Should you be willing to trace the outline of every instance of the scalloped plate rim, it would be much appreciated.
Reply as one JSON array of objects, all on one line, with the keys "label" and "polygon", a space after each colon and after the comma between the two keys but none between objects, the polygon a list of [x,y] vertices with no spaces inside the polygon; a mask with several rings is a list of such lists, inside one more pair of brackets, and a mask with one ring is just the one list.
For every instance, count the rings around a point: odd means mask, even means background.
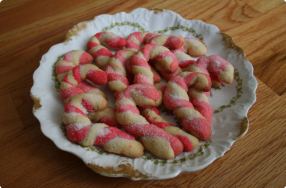
[{"label": "scalloped plate rim", "polygon": [[[246,58],[244,54],[243,53],[244,63],[245,68],[250,71],[250,75],[249,73],[250,78],[247,84],[250,85],[254,86],[254,87],[251,94],[252,97],[248,100],[248,103],[243,105],[247,106],[246,115],[251,107],[255,102],[256,100],[256,96],[257,82],[254,75],[254,70],[252,65]],[[166,175],[162,177],[156,178],[157,179],[166,179],[173,178],[184,172],[193,172],[198,171],[205,168],[212,163],[217,159],[223,156],[226,152],[230,150],[232,146],[237,139],[231,142],[229,147],[223,152],[217,155],[202,166],[200,168],[194,169],[184,169],[178,170],[172,174]],[[75,155],[84,161],[76,152],[70,150],[62,145],[58,144],[53,138],[52,135],[47,132],[46,131],[42,125],[42,121],[38,114],[36,112],[39,110],[34,108],[33,111],[34,116],[39,120],[41,126],[40,127],[43,134],[51,140],[56,146],[58,148],[64,151],[71,153]],[[31,89],[31,96],[36,96],[34,97],[40,98],[39,96],[35,95],[34,94],[33,89],[35,85],[35,79],[39,71],[42,64],[45,63],[45,58],[47,54],[51,53],[51,51],[59,46],[64,45],[68,45],[70,41],[63,41],[65,42],[58,43],[50,47],[48,51],[41,57],[40,63],[38,67],[33,74],[33,85]],[[134,180],[141,180],[142,178],[131,177],[123,173],[124,174],[113,174],[111,173],[107,174],[103,174],[102,172],[103,175],[111,177],[125,177],[130,178]],[[191,21],[199,22],[203,24],[206,24],[214,28],[219,32],[220,32],[219,28],[215,25],[206,23],[200,20],[192,19]],[[103,14],[96,16],[92,19],[86,22],[90,22],[95,19],[99,16],[113,16],[121,13],[123,12],[118,12],[120,13],[112,14]],[[175,14],[175,16],[177,16],[181,19],[185,20],[189,20],[182,17],[181,15],[170,10],[163,10],[172,13],[170,14]],[[122,13],[131,14],[141,10],[147,11],[151,11],[150,10],[142,8],[138,8],[129,13],[124,12]],[[156,179],[151,176],[149,177],[143,179]],[[246,131],[242,134],[245,135],[247,131],[247,129],[246,128]],[[77,36],[72,36],[71,39],[75,37]],[[112,166],[115,168],[117,167]]]}]

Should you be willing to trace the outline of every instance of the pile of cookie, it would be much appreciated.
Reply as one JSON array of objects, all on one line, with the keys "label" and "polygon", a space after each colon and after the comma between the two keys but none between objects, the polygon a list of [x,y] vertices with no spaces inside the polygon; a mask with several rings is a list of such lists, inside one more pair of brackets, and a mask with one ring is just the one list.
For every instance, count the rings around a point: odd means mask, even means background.
[{"label": "pile of cookie", "polygon": [[[185,38],[181,36],[136,32],[132,33],[125,38],[110,32],[100,32],[93,35],[87,44],[87,51],[77,50],[71,51],[63,55],[56,63],[55,67],[56,77],[60,84],[59,92],[64,103],[64,109],[63,122],[68,140],[84,146],[96,146],[105,151],[134,158],[142,156],[145,150],[159,158],[166,159],[172,159],[184,151],[188,152],[193,150],[199,144],[199,140],[210,140],[212,129],[212,108],[209,102],[210,91],[212,87],[219,87],[233,82],[234,68],[228,61],[217,55],[206,56],[207,48],[205,44],[193,37]],[[176,117],[180,125],[170,122],[160,115],[159,106],[166,108]],[[107,87],[112,93],[115,100],[114,106],[110,106],[104,92],[100,89],[102,85]]]}]

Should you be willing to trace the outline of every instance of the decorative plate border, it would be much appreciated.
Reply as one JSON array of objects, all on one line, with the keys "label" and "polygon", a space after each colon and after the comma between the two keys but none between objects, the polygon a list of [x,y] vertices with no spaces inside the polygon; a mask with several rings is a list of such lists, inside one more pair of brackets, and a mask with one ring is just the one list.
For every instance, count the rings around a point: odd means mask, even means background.
[{"label": "decorative plate border", "polygon": [[[130,178],[134,180],[145,179],[154,179],[155,177],[145,175],[138,171],[128,164],[122,164],[116,167],[102,167],[95,164],[90,164],[86,164],[95,171],[103,175],[114,177],[126,177]],[[242,49],[235,45],[232,40],[229,36],[225,34],[220,32],[222,38],[226,43],[225,45],[234,50],[238,54],[242,55],[245,60],[245,58]],[[86,27],[87,20],[86,22],[82,22],[76,25],[70,30],[68,31],[67,36],[67,40],[76,35],[83,29]],[[248,84],[254,86],[253,90],[256,91],[257,83],[253,75],[253,68],[249,62],[243,65],[243,66],[251,71],[251,79]],[[246,117],[241,120],[241,132],[239,137],[243,136],[247,131],[249,125],[247,117]],[[34,114],[41,106],[41,101],[37,96],[33,96],[32,91],[31,96],[34,102],[34,109],[33,107]],[[253,104],[255,100],[255,96],[252,96],[250,102],[248,102],[249,107],[248,105],[247,110]],[[175,175],[160,177],[160,179],[170,178],[178,175],[178,173]],[[169,27],[174,30],[179,29],[179,26]],[[242,86],[242,82],[235,87],[238,91],[238,85]],[[179,17],[181,16],[173,12],[172,13]],[[212,25],[208,24],[210,27],[216,27]],[[132,12],[139,11],[137,9]],[[164,28],[162,32],[166,32]],[[209,144],[204,145],[207,147]],[[158,11],[162,13],[162,10]],[[237,92],[238,95],[241,92]],[[235,98],[239,98],[241,95]],[[234,103],[230,102],[236,99],[234,99],[229,102]],[[239,83],[238,80],[235,80]],[[45,132],[43,132],[46,136]],[[201,151],[197,153],[201,153]],[[223,154],[219,155],[222,156]],[[238,76],[239,78],[239,73]],[[222,107],[225,108],[227,107]],[[142,12],[142,8],[141,9]]]}]

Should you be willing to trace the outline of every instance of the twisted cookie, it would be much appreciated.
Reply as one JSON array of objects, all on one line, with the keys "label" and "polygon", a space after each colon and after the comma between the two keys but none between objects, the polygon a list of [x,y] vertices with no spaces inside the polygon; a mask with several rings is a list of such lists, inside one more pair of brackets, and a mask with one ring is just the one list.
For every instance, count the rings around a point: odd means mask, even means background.
[{"label": "twisted cookie", "polygon": [[210,76],[212,84],[212,86],[217,87],[223,86],[223,85],[232,83],[233,81],[234,73],[234,69],[232,65],[226,60],[218,55],[205,56],[201,56],[197,59],[195,59],[189,56],[183,52],[178,50],[174,51],[179,63],[179,65],[183,70],[184,71],[199,72]]},{"label": "twisted cookie", "polygon": [[196,137],[202,140],[208,140],[211,135],[211,122],[206,119],[200,112],[196,110],[191,102],[190,102],[188,94],[188,86],[192,86],[192,80],[187,76],[192,73],[187,73],[182,76],[180,75],[174,77],[168,82],[164,93],[163,100],[165,107],[173,111],[175,115],[180,121],[183,128],[190,133]]},{"label": "twisted cookie", "polygon": [[198,56],[205,55],[207,51],[207,49],[205,45],[199,40],[195,38],[185,38],[185,40],[182,36],[168,35],[161,34],[155,33],[147,33],[135,32],[130,34],[127,38],[126,45],[129,48],[140,49],[141,46],[145,44],[154,44],[160,46],[164,46],[171,50],[182,49],[192,56]]},{"label": "twisted cookie", "polygon": [[65,125],[67,137],[72,141],[80,144],[84,146],[91,146],[93,145],[101,147],[104,150],[113,153],[120,154],[131,157],[138,157],[143,155],[143,149],[142,145],[138,142],[133,137],[122,131],[114,127],[110,127],[104,123],[92,123],[88,117],[89,112],[95,112],[104,109],[106,106],[107,102],[100,90],[93,88],[89,92],[77,95],[72,97],[65,103],[64,107],[64,111],[63,121]]},{"label": "twisted cookie", "polygon": [[159,104],[161,98],[160,94],[153,85],[143,84],[133,84],[124,91],[119,94],[116,99],[116,116],[118,123],[122,125],[124,129],[129,133],[133,135],[140,140],[146,149],[156,156],[165,159],[171,159],[182,152],[183,148],[182,143],[175,137],[167,133],[163,130],[154,125],[149,123],[140,113],[136,105],[140,106],[145,104],[155,106]]},{"label": "twisted cookie", "polygon": [[110,32],[100,32],[91,37],[91,38],[87,44],[87,47],[89,52],[93,57],[97,66],[101,68],[105,69],[112,56],[113,55],[111,50],[109,49],[121,49],[126,45],[126,41],[125,39],[114,34]]},{"label": "twisted cookie", "polygon": [[[149,122],[163,129],[167,132],[178,138],[182,143],[185,151],[190,151],[195,147],[198,145],[198,141],[196,138],[180,129],[180,128],[176,127],[172,124],[168,122],[162,117],[161,118],[159,110],[155,107],[159,105],[145,104],[144,103],[139,106],[142,106],[142,113]],[[134,77],[134,82],[136,83],[149,85],[153,85],[154,83],[154,79],[153,72],[151,68],[146,60],[143,55],[140,52],[138,53],[132,57],[130,62],[132,67],[132,71],[135,76]]]},{"label": "twisted cookie", "polygon": [[71,51],[66,54],[61,58],[57,62],[55,68],[57,78],[60,83],[60,94],[64,100],[72,96],[82,93],[86,92],[85,88],[86,89],[85,85],[82,81],[88,82],[90,83],[102,85],[107,82],[107,77],[106,73],[91,63],[93,59],[91,55],[83,51]]},{"label": "twisted cookie", "polygon": [[[223,58],[217,55],[213,55],[208,57],[204,56],[199,57],[195,62],[192,58],[187,58],[187,55],[180,52],[175,53],[184,72],[170,80],[167,85],[164,95],[163,100],[166,107],[173,110],[176,116],[181,122],[183,128],[195,136],[202,140],[206,140],[210,138],[211,134],[211,122],[212,110],[208,100],[209,92],[211,88],[211,85],[221,85],[233,82],[233,66]],[[190,88],[188,97],[188,87]]]},{"label": "twisted cookie", "polygon": [[[140,139],[146,149],[155,155],[162,158],[170,159],[182,152],[182,146],[179,140],[153,125],[148,123],[148,121],[142,116],[140,114],[136,106],[137,105],[147,104],[158,105],[161,100],[160,93],[157,92],[153,86],[139,85],[140,84],[128,86],[128,80],[126,76],[126,69],[130,69],[127,62],[131,56],[136,52],[131,49],[118,50],[112,57],[111,57],[107,66],[106,67],[106,71],[108,75],[108,83],[109,87],[112,91],[116,92],[116,117],[119,124],[123,125],[123,127],[126,131]],[[142,92],[144,93],[144,89],[148,89],[148,87],[155,96],[151,96],[146,94],[146,91],[144,96]],[[151,49],[152,48],[148,49],[148,53],[151,53]],[[158,144],[154,144],[154,142],[158,142]],[[158,74],[156,79],[158,80]],[[95,117],[96,115],[92,116]]]},{"label": "twisted cookie", "polygon": [[[131,136],[124,132],[114,127],[109,127],[106,123],[113,125],[115,125],[113,120],[110,120],[110,117],[105,114],[111,112],[106,109],[107,103],[103,93],[99,89],[89,86],[88,83],[99,84],[105,84],[107,80],[106,73],[94,65],[90,64],[92,60],[92,57],[81,51],[72,51],[63,56],[65,57],[56,63],[56,69],[57,77],[61,83],[60,88],[60,93],[65,100],[63,121],[65,125],[67,137],[72,141],[80,144],[84,146],[88,146],[95,145],[100,147],[109,152],[120,154],[131,157],[138,157],[144,154],[142,145]],[[106,122],[104,123],[92,123],[88,117],[96,114],[98,116],[92,119],[97,122]]]},{"label": "twisted cookie", "polygon": [[106,71],[108,75],[108,84],[110,89],[115,92],[119,92],[122,91],[127,88],[129,83],[127,78],[126,75],[126,70],[128,66],[127,66],[129,59],[129,58],[136,52],[130,49],[123,49],[125,50],[120,50],[116,52],[116,53],[110,60],[108,66],[107,65]]}]

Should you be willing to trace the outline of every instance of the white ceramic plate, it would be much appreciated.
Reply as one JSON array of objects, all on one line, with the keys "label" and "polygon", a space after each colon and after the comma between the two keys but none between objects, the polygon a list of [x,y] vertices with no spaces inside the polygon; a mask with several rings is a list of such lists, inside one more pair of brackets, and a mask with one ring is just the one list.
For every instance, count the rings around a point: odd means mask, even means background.
[{"label": "white ceramic plate", "polygon": [[[255,101],[256,95],[257,82],[253,74],[253,68],[251,64],[245,57],[242,50],[233,43],[230,37],[222,33],[216,26],[197,20],[186,20],[176,13],[165,10],[149,10],[140,8],[128,13],[123,12],[112,15],[100,15],[89,21],[80,23],[72,28],[68,33],[68,40],[62,43],[57,44],[51,47],[47,53],[43,55],[38,68],[33,75],[34,83],[31,91],[31,95],[34,100],[34,114],[40,122],[42,132],[55,143],[58,148],[68,152],[72,153],[80,158],[91,168],[98,173],[106,176],[117,177],[128,177],[134,180],[145,179],[165,179],[174,177],[183,172],[193,172],[206,167],[218,158],[224,155],[231,147],[236,140],[247,132],[248,126],[247,114],[249,109]],[[86,148],[76,144],[71,143],[65,136],[61,126],[61,115],[63,111],[63,106],[55,88],[55,83],[53,79],[53,66],[57,58],[69,51],[77,49],[84,49],[87,42],[91,36],[97,32],[109,30],[119,35],[126,36],[130,33],[136,31],[147,31],[181,35],[186,36],[192,35],[203,40],[208,47],[208,54],[218,54],[230,61],[235,68],[235,82],[231,85],[212,91],[211,103],[215,110],[213,121],[213,134],[209,143],[201,143],[201,146],[195,151],[191,153],[184,153],[178,156],[173,160],[163,160],[157,159],[147,154],[140,158],[133,159],[103,152],[93,148]]]}]

